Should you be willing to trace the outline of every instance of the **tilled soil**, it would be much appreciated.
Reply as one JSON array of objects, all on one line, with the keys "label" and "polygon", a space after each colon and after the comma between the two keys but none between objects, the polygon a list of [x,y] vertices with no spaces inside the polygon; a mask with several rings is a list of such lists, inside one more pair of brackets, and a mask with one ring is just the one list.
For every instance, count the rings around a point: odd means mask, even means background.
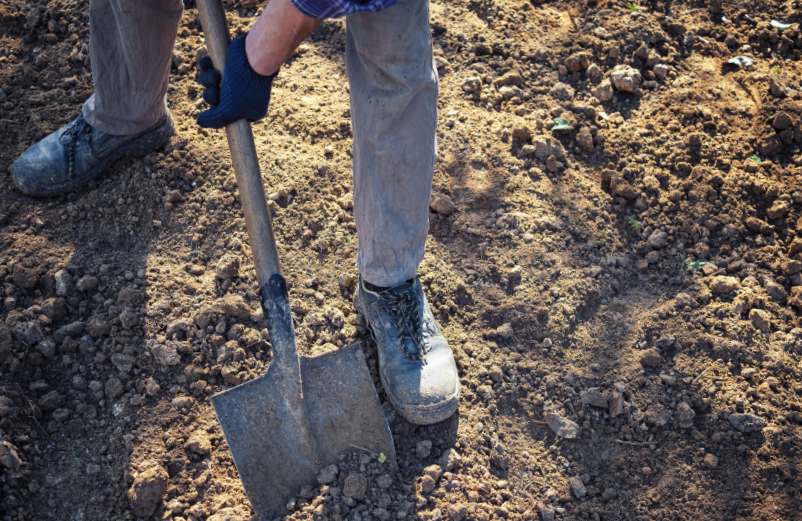
[{"label": "tilled soil", "polygon": [[[439,149],[428,252],[419,274],[457,357],[464,391],[458,415],[441,425],[415,428],[386,409],[398,449],[399,469],[394,473],[379,455],[354,452],[320,473],[320,486],[299,491],[287,519],[568,520],[802,520],[802,126],[802,6],[799,1],[432,1],[432,26],[441,81]],[[31,200],[14,191],[6,168],[27,146],[69,120],[91,91],[86,39],[87,1],[0,1],[0,388],[0,520],[149,520],[232,521],[249,519],[250,511],[208,396],[261,373],[272,356],[261,323],[253,271],[223,132],[200,131],[192,120],[202,105],[192,75],[204,45],[194,10],[185,12],[174,57],[169,102],[179,131],[164,150],[118,164],[89,190],[50,201]],[[350,115],[343,62],[344,23],[329,20],[299,50],[277,80],[270,117],[254,130],[292,300],[300,347],[308,356],[361,340],[375,375],[375,354],[351,307],[357,244],[350,192]],[[248,28],[256,8],[229,2],[229,19],[236,31]]]}]

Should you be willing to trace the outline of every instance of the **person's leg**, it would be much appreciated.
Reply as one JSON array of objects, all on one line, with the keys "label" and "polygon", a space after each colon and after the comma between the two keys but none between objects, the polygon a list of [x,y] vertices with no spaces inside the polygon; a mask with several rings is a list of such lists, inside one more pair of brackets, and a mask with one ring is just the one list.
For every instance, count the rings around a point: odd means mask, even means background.
[{"label": "person's leg", "polygon": [[107,133],[117,135],[129,135],[141,132],[155,125],[166,114],[165,100],[173,48],[182,11],[182,0],[92,0],[90,4],[90,55],[94,85],[94,93],[83,106],[83,115],[89,124]]},{"label": "person's leg", "polygon": [[358,264],[360,273],[366,281],[377,286],[395,286],[413,277],[422,258],[429,224],[428,210],[435,157],[435,131],[437,115],[438,77],[433,65],[428,0],[399,0],[397,4],[380,12],[355,14],[348,17],[346,61],[350,85],[353,132],[354,208],[359,244]]},{"label": "person's leg", "polygon": [[378,352],[380,378],[387,397],[398,412],[413,424],[428,424],[445,420],[457,410],[460,391],[458,374],[452,352],[433,315],[416,272],[423,255],[428,228],[428,210],[435,157],[435,137],[438,79],[433,64],[427,0],[400,0],[394,6],[375,13],[351,15],[348,20],[347,66],[351,90],[351,107],[354,137],[354,206],[359,242],[359,284],[355,300],[358,313],[372,333]]},{"label": "person's leg", "polygon": [[116,161],[124,157],[144,155],[164,145],[175,131],[164,103],[173,46],[182,7],[182,0],[92,0],[90,7],[90,55],[96,91],[84,105],[80,115],[66,125],[29,147],[11,166],[12,179],[16,187],[25,194],[36,197],[53,196],[81,188],[102,174]]}]

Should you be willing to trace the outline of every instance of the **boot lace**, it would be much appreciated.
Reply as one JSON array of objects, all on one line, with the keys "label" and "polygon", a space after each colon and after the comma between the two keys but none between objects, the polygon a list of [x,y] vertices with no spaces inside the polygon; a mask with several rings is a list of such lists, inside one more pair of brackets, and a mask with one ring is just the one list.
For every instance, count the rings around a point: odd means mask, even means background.
[{"label": "boot lace", "polygon": [[[401,345],[405,355],[412,360],[424,361],[423,357],[430,349],[423,337],[423,324],[419,300],[412,286],[405,288],[394,288],[383,291],[381,295],[386,307],[398,328],[401,341]],[[412,342],[404,342],[405,338]]]},{"label": "boot lace", "polygon": [[68,161],[68,175],[70,178],[74,177],[75,167],[75,156],[77,143],[80,139],[82,134],[91,134],[92,128],[82,115],[79,115],[64,132],[60,137],[59,141],[65,147]]}]

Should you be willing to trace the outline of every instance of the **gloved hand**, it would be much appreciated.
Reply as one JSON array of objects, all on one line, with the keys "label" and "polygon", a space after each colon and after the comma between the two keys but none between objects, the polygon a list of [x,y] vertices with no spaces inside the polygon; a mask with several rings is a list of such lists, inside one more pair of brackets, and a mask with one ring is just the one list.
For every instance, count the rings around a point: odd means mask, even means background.
[{"label": "gloved hand", "polygon": [[273,81],[277,73],[270,76],[264,76],[255,72],[250,65],[246,54],[245,43],[246,34],[231,40],[226,53],[226,64],[221,84],[221,75],[213,66],[210,57],[204,56],[199,62],[200,71],[197,79],[204,87],[203,99],[213,107],[199,114],[197,121],[200,126],[206,128],[221,128],[240,119],[245,119],[251,123],[263,118],[267,113]]}]

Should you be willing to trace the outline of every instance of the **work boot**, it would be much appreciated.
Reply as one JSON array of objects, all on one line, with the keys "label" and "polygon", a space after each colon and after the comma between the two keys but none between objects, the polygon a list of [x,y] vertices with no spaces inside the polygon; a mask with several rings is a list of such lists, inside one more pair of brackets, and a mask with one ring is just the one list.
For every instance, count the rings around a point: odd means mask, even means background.
[{"label": "work boot", "polygon": [[24,194],[35,197],[55,196],[78,189],[99,176],[116,161],[124,157],[143,156],[167,143],[174,130],[172,119],[168,112],[157,124],[138,134],[121,136],[108,134],[92,127],[81,114],[68,124],[29,147],[11,166],[11,172],[15,186]]},{"label": "work boot", "polygon": [[388,398],[397,411],[411,423],[421,425],[436,423],[449,418],[457,409],[460,390],[459,378],[453,354],[432,313],[419,281],[416,277],[394,288],[378,288],[372,286],[360,278],[355,297],[357,313],[370,332],[377,347],[381,382]]}]

